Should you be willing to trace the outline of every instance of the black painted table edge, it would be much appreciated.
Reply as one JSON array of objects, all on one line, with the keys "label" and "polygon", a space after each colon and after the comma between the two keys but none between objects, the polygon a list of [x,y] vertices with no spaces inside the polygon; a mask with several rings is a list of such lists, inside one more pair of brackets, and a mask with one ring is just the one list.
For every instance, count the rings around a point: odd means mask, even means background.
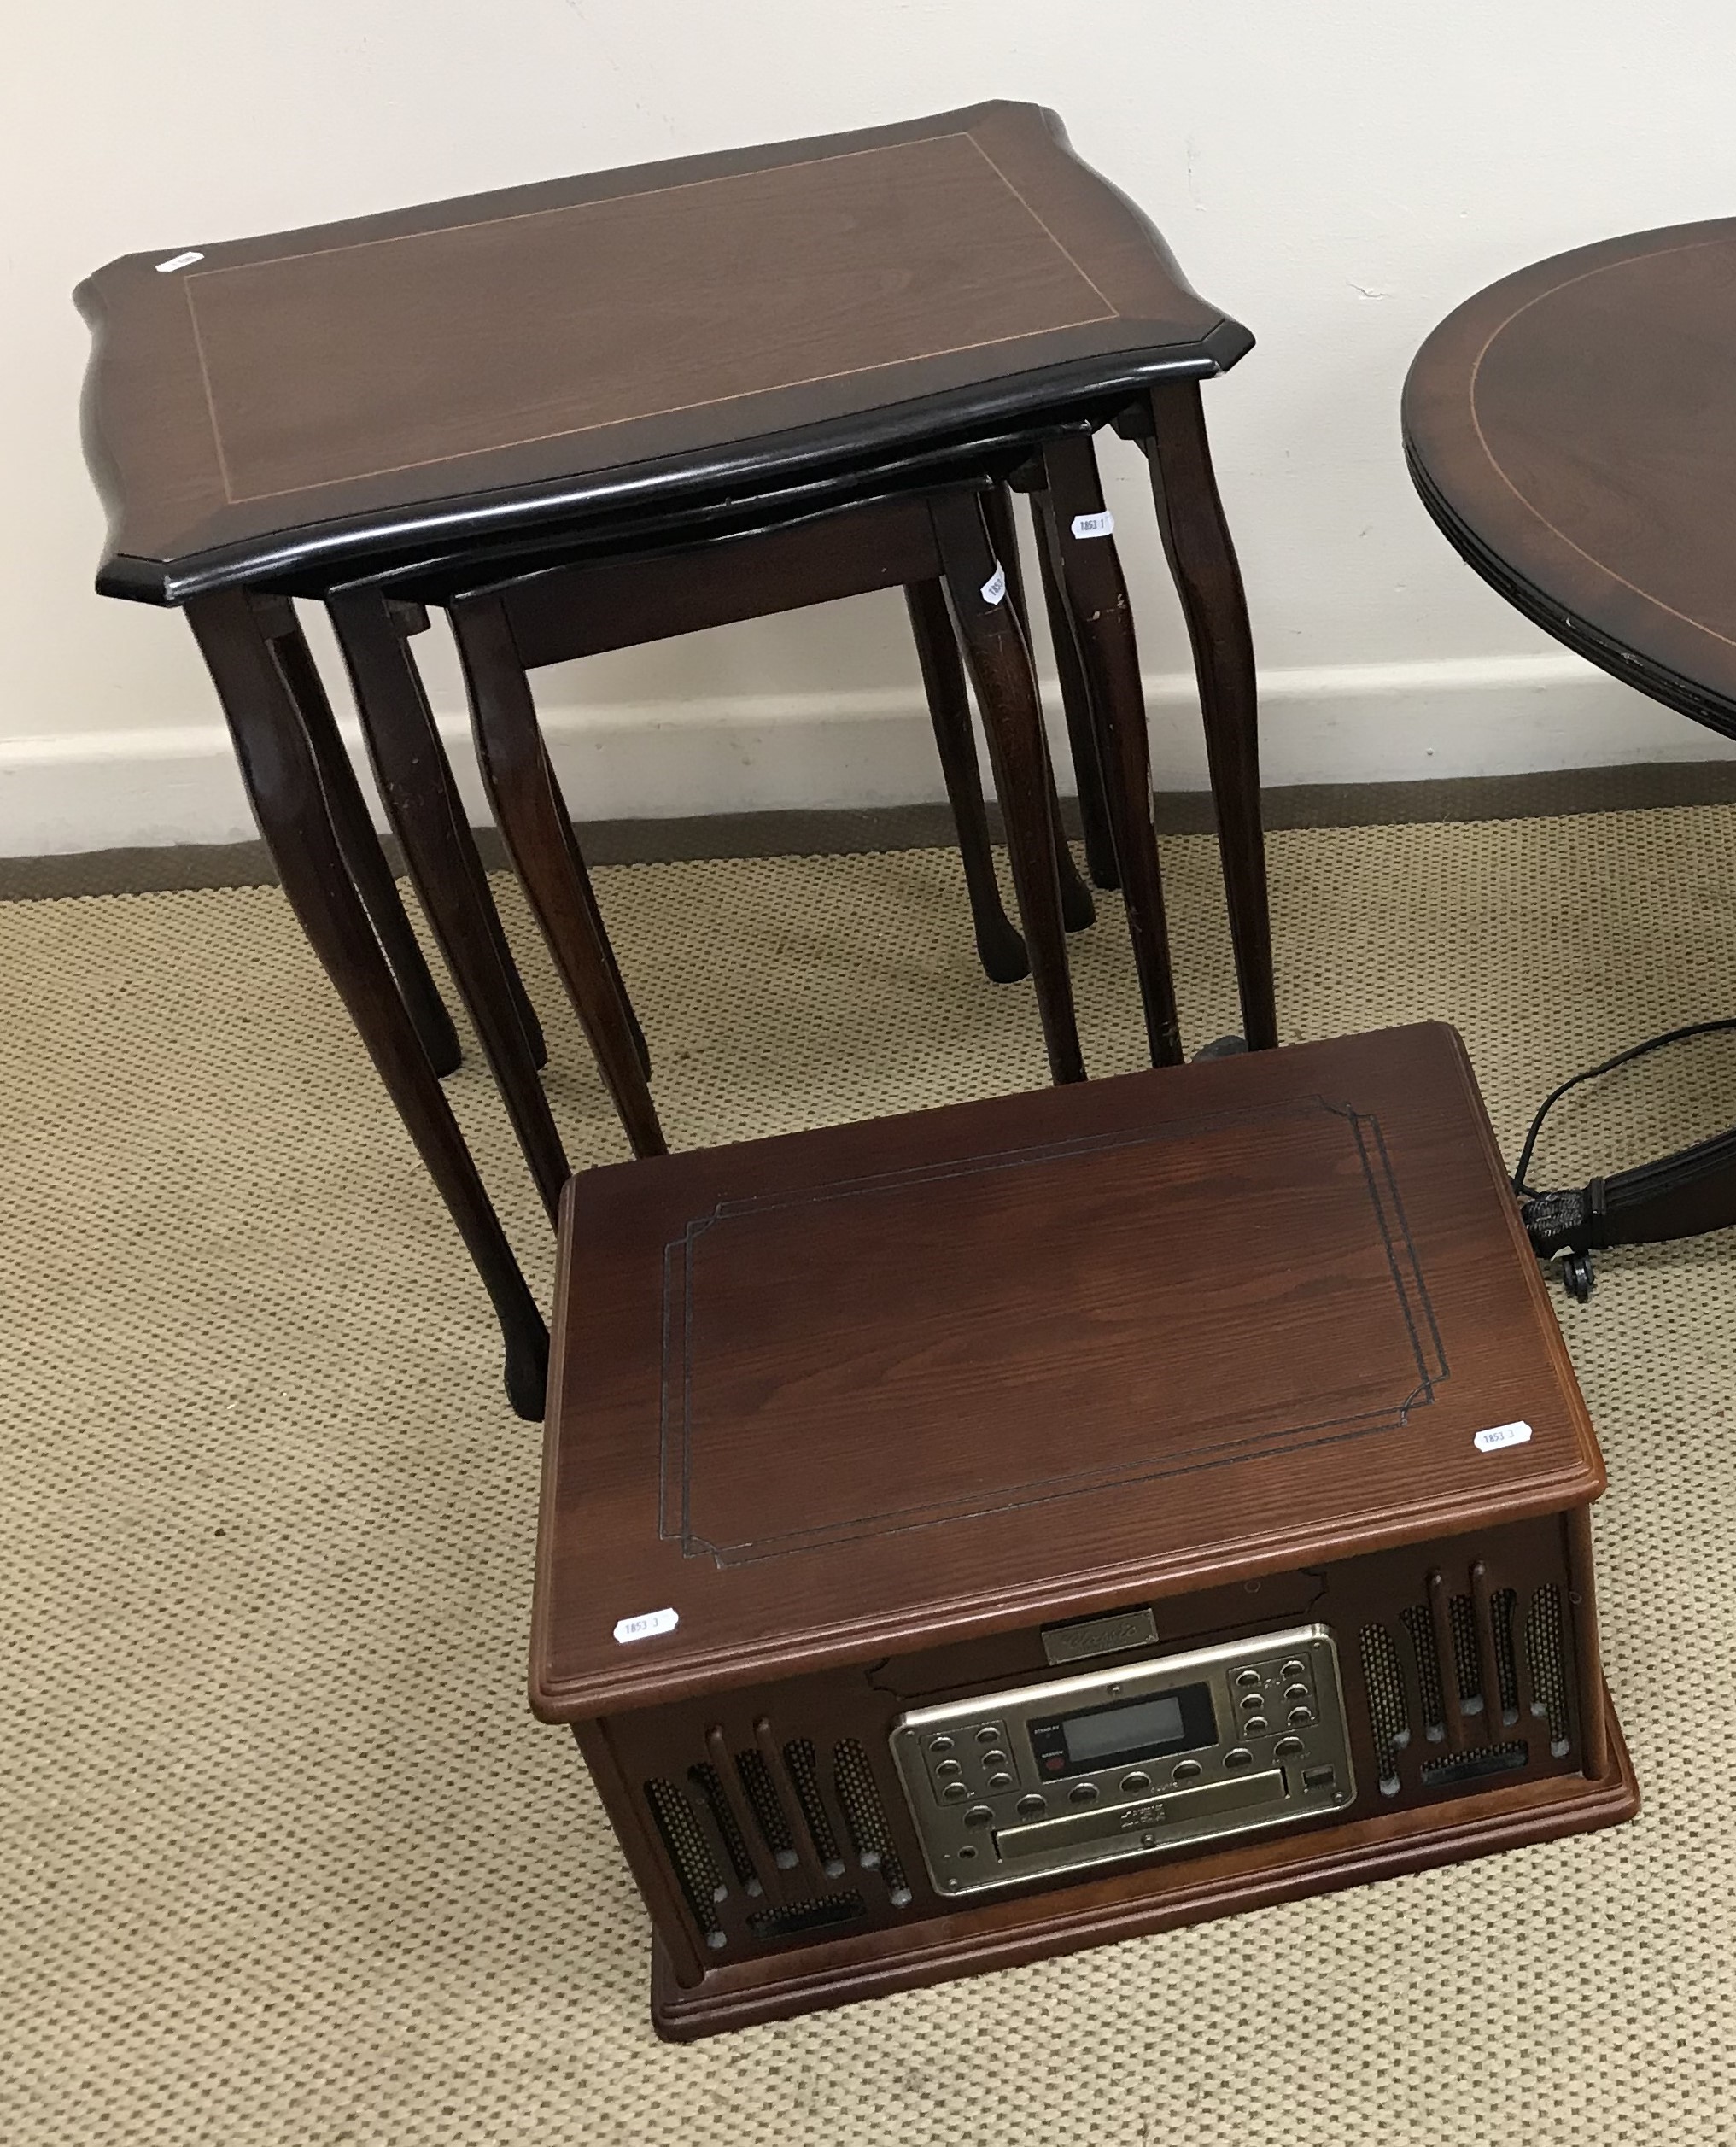
[{"label": "black painted table edge", "polygon": [[1626,686],[1722,734],[1736,738],[1736,705],[1634,646],[1606,635],[1512,568],[1488,546],[1455,510],[1435,481],[1408,433],[1403,442],[1407,469],[1420,500],[1437,528],[1467,565],[1514,609],[1572,651]]}]

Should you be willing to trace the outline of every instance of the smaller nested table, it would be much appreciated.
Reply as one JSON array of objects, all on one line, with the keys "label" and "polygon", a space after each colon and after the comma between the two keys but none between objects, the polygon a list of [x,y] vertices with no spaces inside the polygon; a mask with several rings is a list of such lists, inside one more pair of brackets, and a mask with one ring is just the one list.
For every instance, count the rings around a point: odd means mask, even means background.
[{"label": "smaller nested table", "polygon": [[[1462,556],[1519,611],[1610,674],[1710,728],[1736,738],[1736,219],[1719,219],[1607,240],[1531,266],[1483,290],[1445,319],[1417,353],[1403,393],[1404,438],[1411,473],[1432,517]],[[1736,1130],[1660,1161],[1528,1200],[1527,1226],[1540,1255],[1566,1255],[1568,1285],[1581,1296],[1590,1289],[1589,1252],[1603,1245],[1675,1238],[1736,1222]]]},{"label": "smaller nested table", "polygon": [[[415,561],[484,547],[630,547],[651,527],[668,537],[798,484],[846,506],[912,457],[981,459],[985,441],[1019,462],[1060,430],[1113,424],[1143,447],[1196,658],[1249,1047],[1277,1043],[1257,793],[1254,670],[1241,582],[1213,477],[1197,386],[1251,347],[1249,332],[1189,289],[1156,231],[1070,150],[1058,120],[1037,107],[996,102],[880,128],[558,180],[295,231],[131,256],[102,267],[77,293],[96,340],[85,401],[88,453],[111,514],[99,590],[186,611],[218,687],[258,821],[297,915],[348,1007],[489,1287],[507,1338],[509,1387],[525,1413],[539,1414],[547,1336],[435,1077],[449,1036],[390,886],[372,859],[359,797],[288,599],[319,598]],[[458,810],[431,720],[383,791],[432,781]],[[1060,944],[1048,900],[1040,936]]]}]

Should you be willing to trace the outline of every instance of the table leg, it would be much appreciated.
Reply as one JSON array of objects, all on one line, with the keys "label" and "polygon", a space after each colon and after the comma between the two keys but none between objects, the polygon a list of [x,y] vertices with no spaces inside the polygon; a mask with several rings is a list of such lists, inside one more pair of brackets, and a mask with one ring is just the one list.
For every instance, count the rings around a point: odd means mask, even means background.
[{"label": "table leg", "polygon": [[298,635],[292,609],[284,602],[236,588],[197,598],[187,605],[189,619],[217,687],[257,822],[297,919],[344,1003],[466,1244],[495,1308],[506,1343],[507,1392],[517,1413],[532,1419],[542,1414],[547,1357],[547,1331],[491,1204],[449,1105],[400,997],[337,841],[317,761],[303,726],[296,693],[296,666],[284,661],[281,646]]},{"label": "table leg", "polygon": [[524,1025],[529,1003],[512,991],[517,968],[503,953],[500,922],[453,784],[442,787],[432,774],[431,758],[446,758],[407,639],[427,623],[421,607],[395,602],[377,588],[357,587],[334,593],[327,603],[351,681],[379,787],[441,951],[465,1003],[541,1199],[552,1222],[570,1168],[536,1069],[533,1044]]},{"label": "table leg", "polygon": [[[430,901],[414,854],[436,849],[456,871],[446,904],[467,899],[491,945],[533,1064],[539,1068],[547,1062],[546,1041],[517,968],[468,820],[468,814],[416,666],[403,646],[407,638],[427,629],[426,609],[356,586],[326,599],[350,677],[376,781],[425,910]],[[365,619],[364,641],[383,660],[385,643],[374,603],[381,605],[399,648],[402,684],[391,698],[392,719],[383,732],[362,700],[343,620]]]},{"label": "table leg", "polygon": [[333,832],[429,1060],[438,1075],[454,1071],[462,1060],[459,1040],[401,903],[324,688],[291,606],[289,629],[272,641],[316,764]]},{"label": "table leg", "polygon": [[1091,880],[1099,889],[1112,890],[1120,887],[1106,781],[1087,672],[1080,657],[1074,622],[1055,570],[1040,504],[1033,493],[1029,502],[1038,547],[1040,576],[1056,660],[1077,783],[1086,862]]},{"label": "table leg", "polygon": [[1265,864],[1260,808],[1256,681],[1253,649],[1241,576],[1216,486],[1196,380],[1160,382],[1118,428],[1137,440],[1148,459],[1164,547],[1187,620],[1201,696],[1246,1041],[1251,1050],[1276,1047],[1277,1037]]},{"label": "table leg", "polygon": [[1029,960],[1023,939],[1006,913],[997,878],[964,671],[943,587],[937,580],[908,584],[904,594],[956,833],[979,958],[985,972],[994,982],[1015,982],[1029,974]]},{"label": "table leg", "polygon": [[450,612],[468,689],[478,757],[499,826],[636,1157],[665,1154],[667,1147],[647,1082],[630,1012],[537,723],[534,700],[502,607],[495,598],[455,600]]},{"label": "table leg", "polygon": [[1027,643],[999,580],[1000,568],[977,494],[967,491],[935,494],[929,507],[948,595],[983,719],[1002,807],[1018,902],[1052,1078],[1058,1083],[1082,1080],[1084,1076],[1070,981],[1061,900],[1056,829],[1049,809],[1042,715]]},{"label": "table leg", "polygon": [[[1071,932],[1084,929],[1095,923],[1096,906],[1090,887],[1078,872],[1064,827],[1045,723],[1040,734],[1048,809],[1054,830],[1059,874],[1060,898],[1065,929]],[[996,556],[1007,577],[1007,594],[1028,653],[1032,646],[1028,611],[1015,523],[1008,492],[998,485],[982,494],[982,512]],[[1082,787],[1086,778],[1076,769],[1076,780]]]},{"label": "table leg", "polygon": [[640,1071],[646,1082],[651,1078],[652,1066],[648,1045],[639,1016],[628,993],[585,861],[564,803],[553,767],[539,732],[545,784],[558,804],[559,828],[574,886],[588,914],[592,933],[600,948],[613,989],[630,1033]]},{"label": "table leg", "polygon": [[1094,450],[1089,437],[1073,434],[1047,442],[1043,453],[1047,491],[1035,500],[1070,617],[1075,623],[1095,709],[1102,723],[1103,758],[1113,775],[1108,798],[1153,1065],[1178,1064],[1183,1059],[1158,849],[1151,810],[1149,734],[1137,651],[1125,583],[1113,542],[1076,535],[1080,518],[1100,516],[1103,501]]}]

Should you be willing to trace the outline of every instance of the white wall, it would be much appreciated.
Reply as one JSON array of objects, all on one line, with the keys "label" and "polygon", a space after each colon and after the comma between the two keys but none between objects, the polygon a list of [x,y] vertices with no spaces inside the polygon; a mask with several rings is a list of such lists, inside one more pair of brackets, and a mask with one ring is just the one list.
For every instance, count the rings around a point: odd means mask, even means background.
[{"label": "white wall", "polygon": [[[86,342],[67,295],[81,272],[119,252],[195,243],[587,168],[882,121],[1001,94],[1058,108],[1080,153],[1133,194],[1166,233],[1195,285],[1253,326],[1260,346],[1207,401],[1266,678],[1265,756],[1271,781],[1379,779],[1716,754],[1719,740],[1594,675],[1527,626],[1455,560],[1412,497],[1397,445],[1397,393],[1409,355],[1434,321],[1475,288],[1532,258],[1613,232],[1736,210],[1736,13],[1712,0],[1466,0],[1430,9],[1375,0],[296,0],[296,5],[79,0],[15,20],[0,127],[9,222],[3,253],[4,551],[0,585],[0,851],[231,837],[248,830],[208,684],[177,620],[91,594],[102,523],[77,448],[76,403]],[[552,723],[579,811],[598,816],[938,795],[897,600],[880,598],[601,660],[551,683]],[[1181,637],[1131,449],[1103,448],[1140,614],[1160,783],[1203,781]],[[457,682],[443,652],[435,664],[439,700],[457,724]]]}]

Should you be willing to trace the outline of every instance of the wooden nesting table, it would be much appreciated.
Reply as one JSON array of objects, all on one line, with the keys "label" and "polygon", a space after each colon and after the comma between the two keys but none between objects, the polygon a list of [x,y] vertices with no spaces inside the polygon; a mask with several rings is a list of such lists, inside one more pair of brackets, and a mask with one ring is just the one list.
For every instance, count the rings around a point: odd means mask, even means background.
[{"label": "wooden nesting table", "polygon": [[[457,1047],[370,835],[365,812],[290,603],[446,557],[484,565],[703,533],[798,491],[809,513],[873,493],[896,466],[1003,477],[1060,430],[1113,424],[1144,449],[1196,657],[1226,867],[1248,1044],[1276,1042],[1258,803],[1253,658],[1239,576],[1213,479],[1197,388],[1248,349],[1248,332],[1189,289],[1160,238],[1119,194],[1076,160],[1052,114],[994,102],[878,129],[559,180],[287,233],[132,255],[100,269],[77,293],[96,341],[85,401],[87,452],[111,515],[99,590],[186,611],[217,686],[257,819],[297,916],[352,1015],[489,1290],[506,1339],[508,1391],[523,1414],[540,1409],[547,1336],[436,1079]],[[359,710],[388,802],[420,796],[457,821],[463,810],[432,719],[409,697],[410,721],[374,727],[365,693]]]}]

